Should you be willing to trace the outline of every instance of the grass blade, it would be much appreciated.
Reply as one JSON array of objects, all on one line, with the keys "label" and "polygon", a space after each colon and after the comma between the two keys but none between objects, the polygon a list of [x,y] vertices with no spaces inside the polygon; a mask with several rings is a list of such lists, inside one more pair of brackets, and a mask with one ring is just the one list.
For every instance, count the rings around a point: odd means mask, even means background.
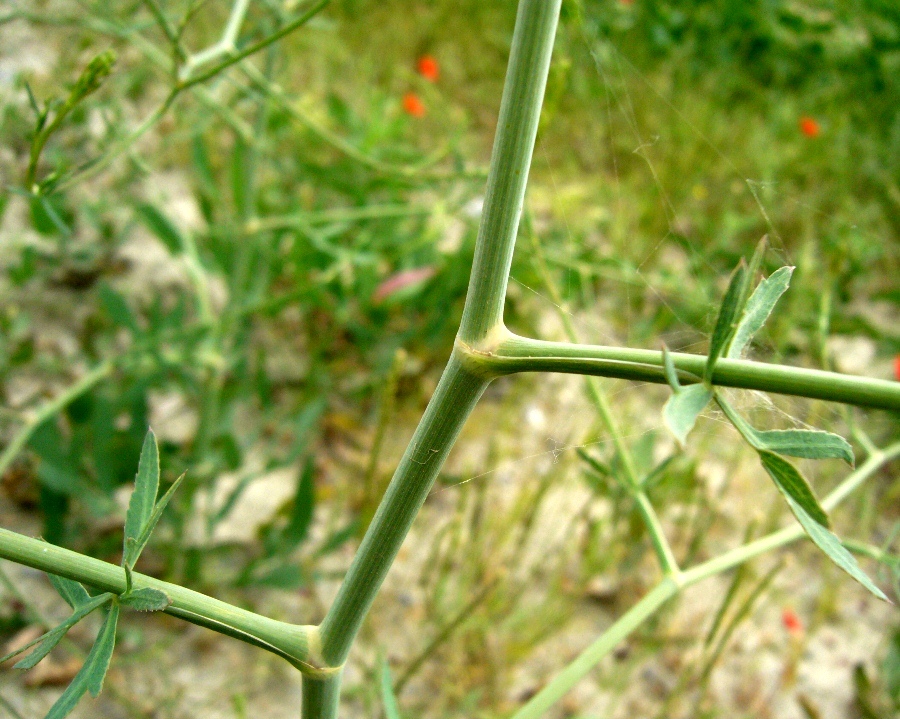
[{"label": "grass blade", "polygon": [[401,719],[398,706],[397,700],[393,690],[391,673],[386,659],[383,656],[380,661],[380,681],[383,706],[386,719]]}]

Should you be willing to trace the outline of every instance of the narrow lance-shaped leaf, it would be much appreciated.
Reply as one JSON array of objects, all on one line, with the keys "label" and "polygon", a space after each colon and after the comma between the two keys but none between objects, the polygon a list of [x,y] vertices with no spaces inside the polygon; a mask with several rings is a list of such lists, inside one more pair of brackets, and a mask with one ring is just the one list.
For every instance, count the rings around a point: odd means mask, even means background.
[{"label": "narrow lance-shaped leaf", "polygon": [[734,326],[738,316],[742,312],[741,301],[744,292],[746,277],[746,265],[742,259],[731,275],[729,285],[722,302],[712,336],[704,376],[707,381],[711,381],[715,365],[717,361],[727,346],[734,331]]},{"label": "narrow lance-shaped leaf", "polygon": [[137,611],[148,612],[164,611],[172,602],[169,596],[162,591],[153,588],[145,587],[131,592],[121,598],[121,603]]},{"label": "narrow lance-shaped leaf", "polygon": [[742,352],[750,340],[764,325],[779,299],[788,288],[794,268],[786,266],[781,268],[760,283],[748,301],[728,350],[727,357],[732,358],[739,358]]},{"label": "narrow lance-shaped leaf", "polygon": [[159,460],[157,443],[152,430],[148,430],[141,452],[134,490],[132,494],[126,516],[123,558],[123,565],[133,567],[139,556],[142,548],[137,543],[139,538],[143,533],[153,513],[159,482]]},{"label": "narrow lance-shaped leaf", "polygon": [[860,567],[854,557],[841,543],[838,537],[814,519],[797,503],[792,498],[787,497],[788,504],[801,525],[812,540],[836,565],[846,572],[879,599],[889,602],[887,597],[871,580]]},{"label": "narrow lance-shaped leaf", "polygon": [[755,436],[760,448],[769,450],[778,454],[800,458],[815,459],[835,458],[844,460],[851,466],[855,465],[855,460],[852,448],[844,438],[832,433],[816,430],[790,429],[785,430],[756,431]]},{"label": "narrow lance-shaped leaf", "polygon": [[694,384],[681,388],[672,395],[663,407],[663,418],[667,427],[676,438],[680,445],[684,446],[688,434],[693,427],[699,414],[704,410],[712,397],[713,393],[705,384]]},{"label": "narrow lance-shaped leaf", "polygon": [[71,608],[77,609],[82,605],[91,601],[91,597],[82,585],[78,582],[53,574],[48,574],[48,578],[55,589]]},{"label": "narrow lance-shaped leaf", "polygon": [[166,493],[156,504],[141,533],[133,542],[134,551],[136,558],[142,552],[148,542],[151,535],[171,498],[177,490],[184,478],[185,474],[180,475]]},{"label": "narrow lance-shaped leaf", "polygon": [[[59,642],[72,627],[96,609],[111,601],[113,597],[111,593],[106,593],[91,600],[77,608],[75,612],[60,624],[44,634],[39,638],[22,649],[26,649],[38,642],[39,644],[36,650],[14,665],[14,668],[26,670],[32,668],[46,656]],[[3,661],[10,657],[4,657]]]},{"label": "narrow lance-shaped leaf", "polygon": [[800,429],[759,431],[750,425],[720,394],[716,392],[716,400],[730,420],[749,444],[757,450],[767,450],[783,455],[801,458],[816,459],[834,458],[842,459],[852,466],[854,465],[854,457],[852,448],[847,441],[838,435],[824,431]]},{"label": "narrow lance-shaped leaf", "polygon": [[829,520],[827,515],[816,498],[809,484],[796,467],[776,454],[767,450],[759,450],[760,461],[779,489],[786,497],[803,508],[807,515],[824,527],[829,527]]},{"label": "narrow lance-shaped leaf", "polygon": [[95,697],[100,693],[113,651],[115,642],[115,634],[119,611],[118,601],[113,601],[93,646],[81,669],[48,713],[45,719],[64,719],[74,708],[85,693],[89,691]]}]

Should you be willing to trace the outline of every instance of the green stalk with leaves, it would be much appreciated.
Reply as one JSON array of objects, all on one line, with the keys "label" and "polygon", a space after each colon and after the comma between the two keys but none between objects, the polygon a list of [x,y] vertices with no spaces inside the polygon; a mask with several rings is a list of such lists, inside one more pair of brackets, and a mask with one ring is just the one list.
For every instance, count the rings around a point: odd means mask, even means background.
[{"label": "green stalk with leaves", "polygon": [[[319,626],[279,622],[193,591],[140,574],[135,567],[181,477],[159,498],[159,454],[153,433],[147,433],[126,518],[122,565],[116,566],[0,528],[0,556],[45,571],[74,613],[18,654],[37,645],[17,666],[28,669],[47,654],[72,626],[97,609],[106,614],[85,665],[47,715],[52,719],[64,717],[85,693],[99,694],[113,653],[117,620],[122,607],[145,612],[161,611],[271,651],[301,671],[303,692],[301,715],[304,719],[332,719],[339,715],[341,676],[359,631],[394,560],[467,418],[492,380],[519,372],[562,372],[669,384],[673,393],[663,409],[664,422],[682,446],[700,413],[714,401],[758,455],[763,468],[783,495],[798,523],[694,566],[679,567],[646,491],[649,478],[628,465],[626,448],[616,445],[626,469],[625,480],[656,551],[662,576],[660,582],[544,688],[513,715],[514,719],[538,718],[622,640],[687,587],[807,535],[836,564],[877,597],[887,599],[830,529],[827,513],[888,462],[900,457],[900,444],[875,450],[821,503],[800,471],[786,457],[855,461],[850,445],[837,435],[813,430],[757,430],[734,409],[721,388],[755,389],[900,411],[900,384],[743,360],[740,354],[763,325],[790,281],[791,268],[781,268],[755,286],[765,247],[762,243],[748,266],[741,263],[731,277],[706,356],[550,342],[516,336],[502,323],[506,291],[562,0],[520,0],[488,179],[484,207],[461,325],[444,373],[379,505],[333,603]],[[221,41],[192,57],[180,46],[180,35],[152,1],[148,5],[175,49],[179,93],[286,34],[301,22],[290,23],[268,38],[237,51],[233,45],[247,4],[238,0]],[[381,665],[381,686],[388,717],[400,716],[387,666]],[[607,426],[614,430],[612,412],[599,389],[596,399]],[[196,68],[224,57],[205,72]],[[36,158],[28,172],[33,180]]]}]

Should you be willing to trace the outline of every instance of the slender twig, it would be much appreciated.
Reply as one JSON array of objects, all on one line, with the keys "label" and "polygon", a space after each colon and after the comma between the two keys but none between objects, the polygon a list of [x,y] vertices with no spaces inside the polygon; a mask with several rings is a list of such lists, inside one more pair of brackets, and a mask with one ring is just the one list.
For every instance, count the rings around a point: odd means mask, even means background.
[{"label": "slender twig", "polygon": [[[132,572],[133,586],[137,589],[148,587],[164,592],[172,601],[166,612],[196,624],[207,627],[269,650],[286,659],[296,666],[305,668],[315,646],[317,631],[316,627],[290,624],[265,617],[183,587]],[[0,527],[0,557],[44,571],[78,581],[101,590],[121,594],[127,590],[124,568],[88,556],[4,529]]]},{"label": "slender twig", "polygon": [[[513,715],[510,719],[536,719],[564,695],[604,657],[644,622],[684,588],[740,565],[760,555],[786,545],[806,536],[802,527],[795,523],[790,526],[684,571],[677,582],[671,577],[666,577],[611,626],[540,691]],[[896,443],[874,455],[852,473],[822,501],[823,508],[833,509],[887,462],[900,457],[900,443]]]},{"label": "slender twig", "polygon": [[[506,332],[495,334],[492,342],[472,343],[458,341],[457,345],[474,371],[480,371],[486,376],[495,376],[524,372],[544,371],[610,377],[665,384],[662,352],[651,350],[551,342],[521,337]],[[713,385],[763,391],[891,410],[900,410],[900,383],[871,378],[790,366],[735,359],[721,358],[716,365],[712,380]],[[700,382],[707,359],[701,354],[671,353],[682,383]]]},{"label": "slender twig", "polygon": [[[561,0],[522,0],[518,11],[482,219],[460,333],[467,341],[482,341],[496,325],[502,326],[502,313],[507,277],[544,93]],[[342,585],[321,626],[322,658],[331,666],[342,666],[362,623],[400,547],[462,427],[490,380],[466,367],[455,349],[420,423],[400,463]]]},{"label": "slender twig", "polygon": [[23,449],[39,426],[62,410],[69,404],[107,377],[112,372],[114,365],[112,361],[106,361],[88,372],[80,379],[53,399],[41,406],[38,410],[21,429],[0,455],[0,476],[2,476],[19,453]]},{"label": "slender twig", "polygon": [[[596,377],[585,377],[589,395],[613,444],[613,450],[623,469],[626,479],[625,488],[633,498],[650,537],[657,559],[664,574],[676,574],[680,571],[671,546],[663,530],[657,514],[646,493],[641,487],[641,482],[632,453],[624,441],[623,436],[614,417],[608,398]],[[545,287],[551,295],[551,300],[556,308],[569,342],[578,343],[577,333],[569,315],[565,310],[563,300],[550,276],[543,250],[536,234],[532,231],[529,223],[529,233],[531,237],[536,267]]]}]

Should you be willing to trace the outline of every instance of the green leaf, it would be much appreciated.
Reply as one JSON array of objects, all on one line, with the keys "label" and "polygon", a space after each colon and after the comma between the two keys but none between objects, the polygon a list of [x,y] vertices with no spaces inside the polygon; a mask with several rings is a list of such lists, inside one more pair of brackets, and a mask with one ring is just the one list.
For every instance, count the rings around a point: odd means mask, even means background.
[{"label": "green leaf", "polygon": [[794,268],[786,266],[781,268],[760,283],[748,301],[728,350],[727,357],[732,358],[739,358],[743,350],[751,339],[764,325],[776,304],[780,298],[788,288]]},{"label": "green leaf", "polygon": [[162,213],[150,204],[140,204],[136,208],[139,217],[153,234],[160,239],[172,255],[181,254],[185,245],[185,240],[173,223]]},{"label": "green leaf", "polygon": [[[65,635],[69,629],[90,613],[112,600],[113,596],[109,592],[94,598],[78,608],[73,614],[60,624],[44,634],[33,642],[17,651],[18,653],[39,642],[41,643],[36,650],[13,666],[14,668],[26,670],[32,668],[46,656],[59,642]],[[1,660],[4,661],[13,655],[9,655]]]},{"label": "green leaf", "polygon": [[807,515],[824,527],[830,526],[828,516],[817,500],[809,484],[796,467],[773,452],[766,450],[758,450],[762,464],[783,494],[793,502],[802,507]]},{"label": "green leaf", "polygon": [[156,612],[165,610],[172,602],[171,598],[164,592],[153,588],[146,587],[141,589],[135,590],[128,594],[121,597],[121,603],[135,610],[145,612]]},{"label": "green leaf", "polygon": [[836,458],[845,460],[850,466],[854,466],[855,460],[852,448],[844,438],[832,433],[816,430],[787,429],[787,430],[753,431],[759,447],[783,455],[801,458],[814,459]]},{"label": "green leaf", "polygon": [[841,543],[837,536],[824,527],[806,512],[803,507],[788,496],[787,501],[792,511],[812,541],[839,567],[846,572],[879,599],[890,602],[886,596],[861,569],[853,556]]},{"label": "green leaf", "polygon": [[382,699],[386,719],[401,719],[397,701],[393,688],[390,670],[386,658],[380,657],[380,680]]},{"label": "green leaf", "polygon": [[95,642],[82,668],[47,714],[45,719],[62,719],[68,715],[88,690],[95,698],[101,690],[114,648],[115,634],[119,611],[118,603],[113,601]]},{"label": "green leaf", "polygon": [[312,458],[308,457],[306,461],[298,483],[289,521],[282,534],[282,539],[285,545],[284,550],[290,550],[297,546],[306,538],[313,516],[315,500],[314,481],[314,463]]},{"label": "green leaf", "polygon": [[782,455],[812,459],[835,458],[842,459],[854,466],[854,457],[852,449],[848,442],[838,435],[818,430],[801,430],[797,429],[760,431],[753,427],[717,392],[714,397],[726,415],[749,444],[756,450],[768,450]]},{"label": "green leaf", "polygon": [[153,430],[148,430],[142,448],[135,483],[135,487],[130,500],[125,522],[125,533],[123,559],[123,565],[134,566],[144,546],[138,546],[138,541],[150,520],[153,513],[159,485],[159,459],[157,442]]},{"label": "green leaf", "polygon": [[145,547],[164,510],[185,476],[184,472],[181,476],[179,476],[166,493],[156,504],[151,515],[138,538],[133,543],[135,548],[134,550],[138,557]]},{"label": "green leaf", "polygon": [[92,598],[79,582],[65,578],[52,574],[48,574],[49,580],[55,589],[71,608],[76,609],[85,604],[91,601]]},{"label": "green leaf", "polygon": [[664,406],[663,411],[663,418],[667,427],[677,439],[680,445],[684,446],[687,436],[693,427],[699,414],[704,410],[713,395],[712,391],[705,385],[698,383],[681,388],[671,396]]},{"label": "green leaf", "polygon": [[737,317],[742,309],[740,305],[746,280],[746,267],[743,258],[731,275],[728,288],[721,304],[711,340],[704,376],[707,381],[711,380],[715,365],[728,343],[734,331],[734,325]]},{"label": "green leaf", "polygon": [[114,649],[119,611],[119,603],[115,599],[111,604],[103,624],[85,663],[85,667],[89,668],[87,687],[92,696],[97,697],[101,691]]}]

